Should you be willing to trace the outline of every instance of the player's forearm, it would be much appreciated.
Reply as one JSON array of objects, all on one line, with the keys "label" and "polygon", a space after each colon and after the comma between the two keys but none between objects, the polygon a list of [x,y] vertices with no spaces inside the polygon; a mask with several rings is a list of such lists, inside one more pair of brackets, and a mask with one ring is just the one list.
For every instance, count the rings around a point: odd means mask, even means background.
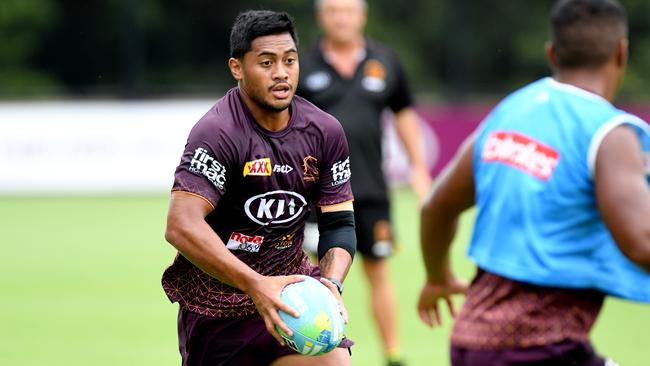
[{"label": "player's forearm", "polygon": [[421,131],[417,114],[412,108],[405,108],[404,110],[400,111],[396,114],[396,120],[395,127],[398,135],[403,144],[411,165],[413,169],[422,169],[426,170],[426,166],[421,138]]},{"label": "player's forearm", "polygon": [[196,266],[211,276],[229,285],[240,289],[245,292],[262,276],[253,270],[229,251],[218,236],[204,220],[196,222],[187,221],[183,223],[169,224],[165,236],[168,242],[174,246],[181,254]]},{"label": "player's forearm", "polygon": [[429,203],[423,206],[421,213],[420,233],[421,239],[421,248],[427,275],[427,280],[432,283],[444,283],[446,278],[451,275],[450,258],[449,251],[456,232],[457,224],[457,216],[450,215],[438,206],[434,206]]},{"label": "player's forearm", "polygon": [[349,252],[341,248],[335,247],[328,250],[320,260],[319,265],[322,277],[335,279],[343,282],[346,277],[352,262],[352,258]]}]

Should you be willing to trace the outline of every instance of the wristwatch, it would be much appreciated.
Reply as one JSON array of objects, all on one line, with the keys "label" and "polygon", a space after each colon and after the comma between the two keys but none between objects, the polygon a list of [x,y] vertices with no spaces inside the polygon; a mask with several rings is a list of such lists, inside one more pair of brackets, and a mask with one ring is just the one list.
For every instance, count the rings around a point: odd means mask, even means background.
[{"label": "wristwatch", "polygon": [[330,282],[334,284],[336,286],[339,293],[340,294],[342,294],[344,289],[344,286],[342,282],[338,280],[331,278],[323,277],[326,279]]}]

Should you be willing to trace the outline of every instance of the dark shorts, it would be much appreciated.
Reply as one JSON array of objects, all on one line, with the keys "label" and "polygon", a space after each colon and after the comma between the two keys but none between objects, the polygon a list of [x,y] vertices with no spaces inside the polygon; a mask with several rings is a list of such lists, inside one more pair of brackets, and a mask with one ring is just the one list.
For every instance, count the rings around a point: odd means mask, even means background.
[{"label": "dark shorts", "polygon": [[452,366],[604,366],[606,361],[596,354],[592,346],[588,343],[579,342],[567,340],[558,343],[535,347],[500,350],[473,350],[452,346],[451,349],[451,360]]},{"label": "dark shorts", "polygon": [[392,233],[387,237],[381,238],[377,238],[377,224],[383,221],[390,226],[390,207],[388,202],[360,202],[354,201],[354,211],[357,241],[357,251],[362,254],[365,258],[378,259],[388,258],[392,255],[394,247],[392,237]]},{"label": "dark shorts", "polygon": [[[179,348],[182,359],[182,366],[257,366],[268,365],[278,358],[297,353],[287,346],[281,346],[266,329],[263,319],[257,314],[244,317],[226,318],[213,318],[188,311],[181,308],[178,315],[178,326]],[[348,349],[351,355],[351,348],[354,342],[344,337],[339,347]]]},{"label": "dark shorts", "polygon": [[229,318],[212,318],[181,309],[180,308],[178,318],[179,349],[181,354],[183,366],[219,366],[224,365],[251,366],[268,365],[279,357],[297,353],[286,346],[282,346],[267,332],[263,319],[257,314],[245,317]]}]

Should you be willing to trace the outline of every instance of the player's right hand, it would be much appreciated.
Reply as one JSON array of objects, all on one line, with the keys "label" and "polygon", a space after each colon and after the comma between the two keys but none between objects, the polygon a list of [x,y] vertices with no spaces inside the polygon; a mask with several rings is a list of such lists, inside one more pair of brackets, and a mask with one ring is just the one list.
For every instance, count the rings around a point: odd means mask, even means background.
[{"label": "player's right hand", "polygon": [[336,285],[326,278],[321,278],[320,281],[323,284],[332,292],[336,299],[339,307],[339,310],[344,322],[344,324],[348,325],[348,313],[343,301],[342,297],[337,288]]},{"label": "player's right hand", "polygon": [[281,293],[284,287],[292,283],[300,282],[304,280],[300,275],[292,275],[290,276],[263,276],[247,292],[251,298],[264,321],[268,332],[282,345],[285,345],[285,341],[277,331],[276,326],[283,330],[287,335],[292,336],[292,332],[282,320],[278,313],[279,309],[290,315],[296,317],[300,316],[297,311],[281,301]]},{"label": "player's right hand", "polygon": [[462,294],[466,292],[468,285],[465,281],[452,276],[445,283],[434,283],[427,281],[422,288],[417,306],[420,319],[430,327],[438,326],[442,325],[442,318],[438,303],[439,300],[445,300],[449,309],[452,319],[457,313],[452,300],[451,296],[455,294]]}]

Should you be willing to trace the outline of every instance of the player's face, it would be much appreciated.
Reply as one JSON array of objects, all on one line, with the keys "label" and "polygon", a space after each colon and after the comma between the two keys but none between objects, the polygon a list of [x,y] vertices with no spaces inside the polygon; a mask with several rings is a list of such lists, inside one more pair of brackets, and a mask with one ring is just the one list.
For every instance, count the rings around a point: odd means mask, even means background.
[{"label": "player's face", "polygon": [[296,46],[290,34],[285,33],[281,34],[257,37],[251,44],[251,50],[244,55],[243,60],[238,61],[238,69],[234,71],[231,65],[231,70],[235,79],[239,81],[240,89],[247,95],[261,108],[268,111],[277,112],[282,111],[289,107],[297,86],[299,74],[298,54]]},{"label": "player's face", "polygon": [[353,41],[363,34],[363,29],[366,23],[366,8],[365,3],[361,0],[322,0],[318,13],[318,20],[323,31],[326,36],[336,42],[345,43]]}]

